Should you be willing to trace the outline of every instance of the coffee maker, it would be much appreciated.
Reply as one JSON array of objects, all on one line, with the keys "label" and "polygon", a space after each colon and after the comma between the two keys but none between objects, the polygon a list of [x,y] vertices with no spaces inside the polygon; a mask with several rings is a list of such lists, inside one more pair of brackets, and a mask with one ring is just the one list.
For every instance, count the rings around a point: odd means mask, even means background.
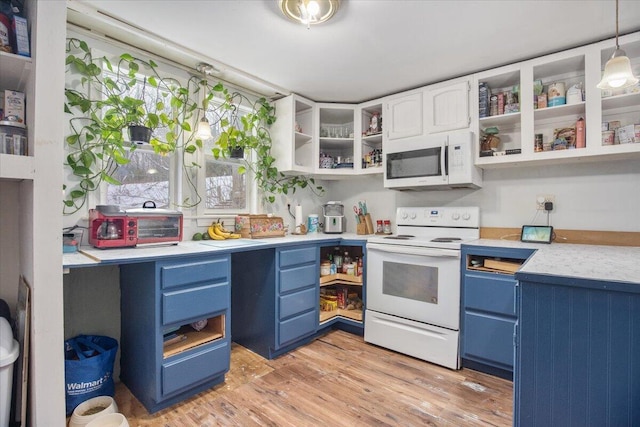
[{"label": "coffee maker", "polygon": [[346,225],[344,214],[344,207],[342,203],[338,201],[330,201],[323,205],[324,227],[324,233],[329,234],[335,234],[344,233]]}]

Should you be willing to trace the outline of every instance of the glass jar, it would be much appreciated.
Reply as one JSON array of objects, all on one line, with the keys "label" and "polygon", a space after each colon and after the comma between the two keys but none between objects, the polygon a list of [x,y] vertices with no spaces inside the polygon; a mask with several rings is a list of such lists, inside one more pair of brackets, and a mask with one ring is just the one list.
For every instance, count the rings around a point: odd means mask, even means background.
[{"label": "glass jar", "polygon": [[383,221],[381,220],[377,220],[376,223],[376,232],[379,233],[383,233]]},{"label": "glass jar", "polygon": [[391,234],[391,225],[390,220],[384,220],[383,231],[386,234]]},{"label": "glass jar", "polygon": [[331,274],[331,265],[330,261],[326,260],[328,261],[322,261],[320,265],[320,276],[326,276]]}]

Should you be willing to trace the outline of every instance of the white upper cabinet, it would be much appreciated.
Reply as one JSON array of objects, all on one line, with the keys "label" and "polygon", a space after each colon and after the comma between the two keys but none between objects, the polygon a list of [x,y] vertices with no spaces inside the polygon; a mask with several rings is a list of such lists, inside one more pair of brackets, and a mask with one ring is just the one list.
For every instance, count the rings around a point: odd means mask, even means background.
[{"label": "white upper cabinet", "polygon": [[316,131],[315,118],[315,103],[297,95],[294,94],[278,100],[274,103],[276,110],[276,121],[271,127],[270,131],[272,139],[272,154],[275,159],[275,165],[282,173],[314,173],[314,135]]},{"label": "white upper cabinet", "polygon": [[423,89],[419,89],[421,90],[408,92],[387,98],[384,103],[385,123],[385,129],[384,134],[388,140],[392,140],[420,136],[424,134],[423,111]]},{"label": "white upper cabinet", "polygon": [[[356,144],[356,153],[355,157],[361,159],[360,163],[355,165],[357,171],[359,167],[359,174],[380,174],[383,172],[382,163],[382,136],[386,122],[382,121],[387,118],[383,116],[383,101],[379,99],[359,104],[356,110],[356,128],[360,130],[355,136]],[[358,121],[360,126],[357,126]]]},{"label": "white upper cabinet", "polygon": [[470,92],[470,79],[467,77],[462,79],[458,79],[426,87],[424,96],[426,132],[430,134],[461,129],[468,128],[470,124],[469,102]]},{"label": "white upper cabinet", "polygon": [[[640,155],[640,85],[608,93],[595,87],[601,78],[605,64],[615,48],[615,40],[608,40],[599,43],[585,46],[482,72],[475,75],[472,90],[472,126],[477,135],[479,149],[476,155],[476,165],[485,168],[530,164],[535,165],[627,158]],[[626,51],[636,75],[640,74],[640,32],[620,37],[620,47]],[[499,141],[492,144],[481,133],[489,128],[497,128]]]},{"label": "white upper cabinet", "polygon": [[317,103],[316,108],[316,122],[318,123],[319,133],[317,148],[315,152],[315,158],[316,174],[321,175],[326,178],[356,174],[356,165],[359,160],[359,150],[356,150],[354,133],[359,125],[355,116],[355,105],[347,104]]}]

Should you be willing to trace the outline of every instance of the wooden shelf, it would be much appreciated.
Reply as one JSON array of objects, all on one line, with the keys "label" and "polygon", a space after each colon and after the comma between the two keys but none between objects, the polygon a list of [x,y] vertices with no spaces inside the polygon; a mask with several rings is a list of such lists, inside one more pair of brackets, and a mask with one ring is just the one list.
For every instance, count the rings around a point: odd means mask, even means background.
[{"label": "wooden shelf", "polygon": [[208,324],[202,330],[198,331],[194,330],[191,326],[187,325],[181,327],[176,333],[178,335],[185,335],[184,339],[178,342],[164,346],[163,347],[163,358],[167,358],[203,344],[222,338],[224,329],[224,320],[222,316],[219,316],[214,318],[208,319]]},{"label": "wooden shelf", "polygon": [[320,277],[320,286],[325,286],[337,284],[358,285],[362,285],[362,276],[356,276],[339,273],[337,274],[329,275]]},{"label": "wooden shelf", "polygon": [[361,309],[352,310],[340,309],[329,311],[320,311],[319,321],[322,323],[339,316],[342,317],[361,322],[363,321],[363,313]]}]

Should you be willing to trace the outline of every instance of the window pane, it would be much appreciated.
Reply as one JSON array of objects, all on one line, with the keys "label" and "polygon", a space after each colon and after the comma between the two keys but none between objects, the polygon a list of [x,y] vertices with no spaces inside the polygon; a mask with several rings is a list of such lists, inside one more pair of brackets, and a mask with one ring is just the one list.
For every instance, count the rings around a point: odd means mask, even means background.
[{"label": "window pane", "polygon": [[238,174],[239,163],[232,161],[226,161],[216,160],[211,156],[206,156],[206,179],[205,177],[206,190],[205,207],[208,209],[227,209],[242,210],[247,207],[246,180],[245,174]]},{"label": "window pane", "polygon": [[[230,159],[215,159],[212,154],[212,149],[215,141],[222,131],[219,125],[221,117],[212,111],[207,111],[207,118],[211,124],[212,138],[204,142],[206,163],[205,172],[205,185],[206,189],[205,206],[206,210],[223,210],[242,211],[248,209],[248,197],[246,183],[246,174],[240,174],[237,169],[243,164],[242,160]],[[237,118],[247,113],[242,108],[237,113]],[[236,122],[235,121],[227,111],[226,118]]]},{"label": "window pane", "polygon": [[119,186],[113,185],[107,185],[107,197],[106,204],[118,205],[124,208],[133,207],[141,207],[144,202],[150,200],[155,202],[157,207],[169,207],[169,177],[170,157],[162,156],[139,148],[129,155],[130,163],[120,166],[113,176],[123,184]]}]

